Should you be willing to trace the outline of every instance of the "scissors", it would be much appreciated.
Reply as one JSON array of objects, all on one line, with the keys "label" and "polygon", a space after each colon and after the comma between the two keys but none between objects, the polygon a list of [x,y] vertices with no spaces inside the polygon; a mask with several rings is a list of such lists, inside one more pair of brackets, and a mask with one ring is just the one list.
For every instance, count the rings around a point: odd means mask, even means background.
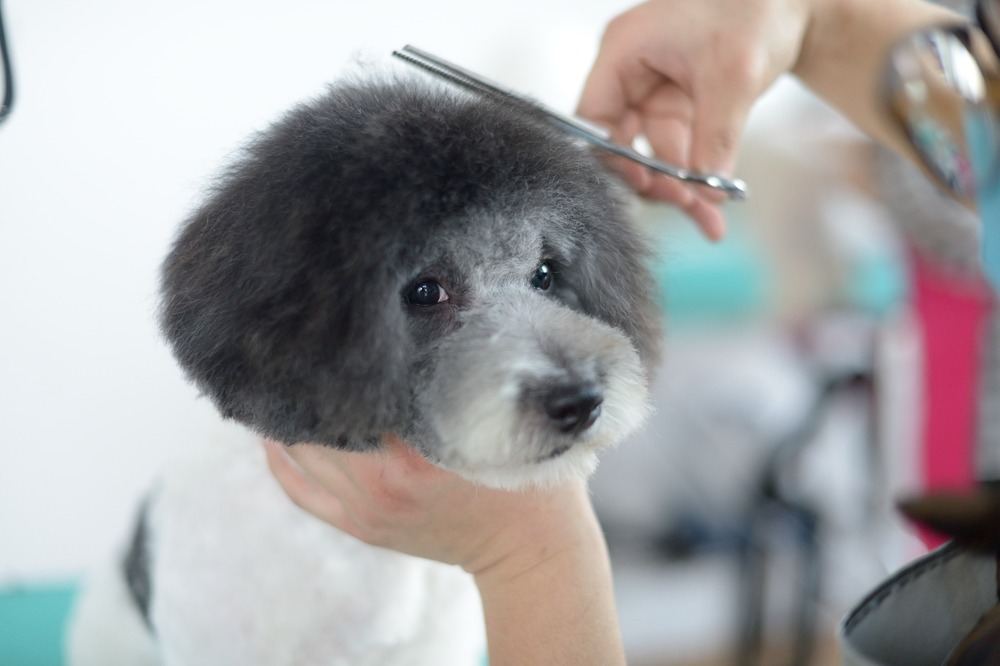
[{"label": "scissors", "polygon": [[478,93],[513,102],[534,110],[559,129],[582,139],[602,150],[638,163],[652,170],[678,180],[695,183],[723,192],[731,200],[743,200],[749,195],[745,182],[739,179],[731,179],[718,174],[696,172],[669,164],[642,154],[612,141],[609,133],[606,129],[581,118],[563,114],[537,101],[508,89],[466,69],[410,45],[393,52],[394,56],[448,81]]}]

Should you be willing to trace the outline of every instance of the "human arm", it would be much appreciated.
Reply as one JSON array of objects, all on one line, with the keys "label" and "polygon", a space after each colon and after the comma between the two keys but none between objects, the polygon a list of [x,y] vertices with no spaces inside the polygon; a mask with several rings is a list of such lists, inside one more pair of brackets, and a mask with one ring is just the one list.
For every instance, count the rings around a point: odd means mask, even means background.
[{"label": "human arm", "polygon": [[472,574],[482,597],[491,666],[510,664],[624,664],[606,547],[583,481],[574,481],[554,488],[506,492],[478,486],[428,463],[398,437],[388,436],[380,453],[351,453],[313,445],[299,445],[284,449],[273,443],[266,444],[269,467],[293,502],[334,526],[370,544],[456,565]]},{"label": "human arm", "polygon": [[[625,12],[608,24],[596,59],[581,95],[578,113],[610,128],[615,139],[626,144],[643,134],[659,157],[697,171],[732,173],[744,126],[753,103],[782,73],[791,72],[865,132],[912,158],[908,145],[881,110],[878,87],[888,51],[905,34],[926,25],[960,20],[955,14],[920,0],[651,0]],[[712,239],[725,233],[717,194],[702,188],[688,186],[659,177],[636,165],[620,164],[622,173],[641,195],[672,202],[686,211]]]},{"label": "human arm", "polygon": [[803,83],[854,123],[859,129],[907,158],[916,161],[916,156],[907,138],[886,112],[881,92],[882,79],[891,49],[905,36],[919,29],[934,25],[963,23],[962,17],[946,9],[922,0],[812,0],[812,15],[798,59],[792,71]]}]

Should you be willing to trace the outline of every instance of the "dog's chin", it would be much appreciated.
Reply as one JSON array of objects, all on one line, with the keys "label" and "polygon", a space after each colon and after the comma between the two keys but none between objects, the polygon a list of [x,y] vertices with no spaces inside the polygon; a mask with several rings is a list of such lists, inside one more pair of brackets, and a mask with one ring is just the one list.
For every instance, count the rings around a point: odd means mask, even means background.
[{"label": "dog's chin", "polygon": [[596,470],[599,453],[616,445],[643,424],[651,408],[644,388],[637,388],[630,401],[610,400],[608,407],[590,430],[575,436],[556,434],[546,427],[533,428],[515,418],[506,421],[506,427],[500,427],[504,419],[480,421],[479,427],[468,428],[466,437],[441,447],[433,462],[476,483],[500,489],[512,490],[533,487],[551,487],[573,479],[587,478]]},{"label": "dog's chin", "polygon": [[591,447],[575,446],[563,452],[539,461],[501,467],[487,467],[473,468],[458,466],[449,467],[452,471],[478,484],[504,490],[518,490],[528,488],[550,488],[574,479],[587,478],[595,471],[598,463],[598,451]]},{"label": "dog's chin", "polygon": [[560,432],[557,425],[524,409],[516,400],[504,399],[505,392],[489,393],[482,399],[471,398],[454,410],[444,410],[434,422],[435,427],[430,436],[422,439],[436,444],[423,450],[433,462],[479,484],[502,489],[516,489],[528,487],[550,487],[574,478],[587,478],[596,468],[599,453],[616,445],[642,425],[651,409],[643,374],[637,370],[631,373],[618,373],[608,382],[600,416],[582,431],[574,434]]}]

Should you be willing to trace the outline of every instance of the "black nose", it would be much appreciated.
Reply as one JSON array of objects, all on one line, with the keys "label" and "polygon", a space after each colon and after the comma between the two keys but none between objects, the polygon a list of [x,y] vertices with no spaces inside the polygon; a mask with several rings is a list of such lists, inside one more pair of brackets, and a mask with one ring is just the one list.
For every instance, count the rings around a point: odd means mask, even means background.
[{"label": "black nose", "polygon": [[557,386],[547,391],[543,399],[543,405],[546,413],[557,429],[566,434],[578,434],[589,428],[599,418],[603,396],[597,387],[592,383]]}]

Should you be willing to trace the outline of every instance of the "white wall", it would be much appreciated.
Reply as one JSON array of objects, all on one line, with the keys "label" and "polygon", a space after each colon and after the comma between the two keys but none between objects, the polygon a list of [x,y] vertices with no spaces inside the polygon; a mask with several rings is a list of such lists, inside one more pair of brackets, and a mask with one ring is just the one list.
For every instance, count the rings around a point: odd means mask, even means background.
[{"label": "white wall", "polygon": [[6,0],[3,4],[19,93],[11,119],[0,127],[0,583],[73,577],[108,555],[129,525],[139,498],[167,457],[204,442],[217,422],[209,405],[181,378],[154,324],[157,267],[177,226],[212,173],[243,138],[297,100],[315,94],[359,53],[371,60],[410,42],[533,94],[564,110],[571,110],[606,21],[631,3],[620,0],[512,0],[490,3],[448,1],[322,2],[318,0],[89,0]]}]

